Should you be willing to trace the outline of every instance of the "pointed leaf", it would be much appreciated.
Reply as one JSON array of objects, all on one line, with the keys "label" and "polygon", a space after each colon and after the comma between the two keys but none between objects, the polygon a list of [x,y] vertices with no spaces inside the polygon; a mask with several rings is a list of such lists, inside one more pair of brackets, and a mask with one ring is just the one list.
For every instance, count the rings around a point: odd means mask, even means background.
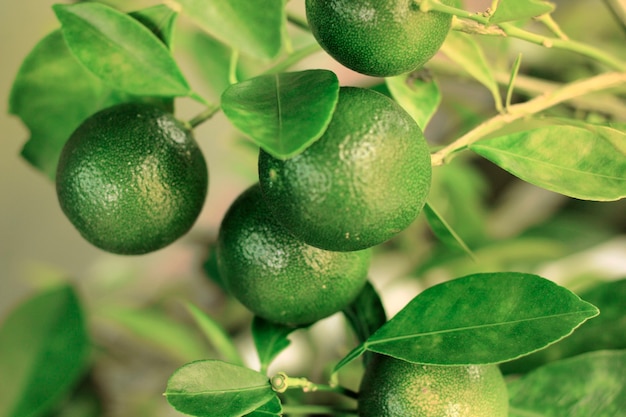
[{"label": "pointed leaf", "polygon": [[368,280],[365,285],[355,300],[347,307],[343,311],[343,313],[352,327],[360,342],[364,342],[377,330],[387,322],[386,314],[381,300],[376,290]]},{"label": "pointed leaf", "polygon": [[598,314],[597,308],[582,300],[578,296],[548,280],[532,274],[502,272],[475,274],[436,285],[419,294],[403,309],[368,339],[364,346],[368,350],[388,355],[411,362],[444,365],[485,364],[507,361],[543,348],[565,337],[586,320]]},{"label": "pointed leaf", "polygon": [[402,75],[393,77],[389,77],[385,79],[386,84],[392,96],[413,118],[421,129],[424,130],[437,109],[441,101],[441,96],[438,85],[434,79],[427,80],[419,77],[415,77],[412,73]]},{"label": "pointed leaf", "polygon": [[283,410],[281,402],[278,396],[274,396],[273,398],[268,401],[268,402],[251,413],[246,415],[246,417],[262,417],[283,416]]},{"label": "pointed leaf", "polygon": [[207,339],[226,361],[238,365],[243,365],[243,360],[239,354],[237,349],[226,332],[219,323],[214,320],[192,303],[186,302],[185,307],[192,317]]},{"label": "pointed leaf", "polygon": [[192,95],[190,88],[168,49],[148,28],[132,17],[100,3],[87,2],[70,5],[56,4],[53,8],[62,25],[62,30],[66,43],[76,58],[87,68],[110,86],[137,95],[174,97]]},{"label": "pointed leaf", "polygon": [[495,11],[488,21],[493,24],[511,21],[527,19],[551,12],[555,9],[554,5],[546,1],[540,0],[500,0],[498,5]]},{"label": "pointed leaf", "polygon": [[460,250],[464,252],[473,259],[476,259],[474,254],[460,237],[441,216],[429,203],[426,203],[424,207],[424,211],[427,221],[433,232],[441,242],[449,248],[455,250]]},{"label": "pointed leaf", "polygon": [[337,77],[333,72],[325,70],[308,70],[306,71],[265,75],[247,80],[229,87],[222,96],[222,109],[231,122],[263,149],[276,158],[285,159],[295,156],[322,136],[331,119],[338,99],[339,85]]},{"label": "pointed leaf", "polygon": [[616,200],[626,197],[626,154],[623,149],[626,142],[626,133],[611,127],[579,124],[577,125],[554,125],[483,140],[470,145],[470,149],[521,179],[543,188],[572,197],[586,200],[607,201]]},{"label": "pointed leaf", "polygon": [[204,0],[178,0],[177,3],[181,5],[183,12],[193,20],[203,29],[218,39],[245,54],[260,58],[273,58],[280,52],[282,44],[282,35],[286,20],[284,8],[284,0],[257,0],[253,1],[245,0],[214,1],[208,2]]},{"label": "pointed leaf", "polygon": [[189,363],[178,369],[169,379],[165,395],[169,403],[177,410],[183,413],[201,417],[238,417],[251,412],[262,406],[276,396],[267,377],[262,374],[247,368],[215,360],[203,360]]},{"label": "pointed leaf", "polygon": [[259,358],[262,370],[265,371],[278,354],[288,347],[291,343],[288,337],[296,328],[284,326],[279,324],[268,321],[257,316],[255,316],[252,323],[252,333],[255,345]]},{"label": "pointed leaf", "polygon": [[496,108],[500,110],[502,106],[502,101],[498,84],[487,60],[480,46],[470,35],[455,31],[451,31],[446,38],[441,50],[445,55],[466,71],[479,82],[485,86],[492,94]]},{"label": "pointed leaf", "polygon": [[551,363],[509,383],[510,417],[601,417],[622,416],[626,407],[626,350],[598,351]]},{"label": "pointed leaf", "polygon": [[626,279],[606,282],[593,287],[579,294],[582,299],[595,305],[601,311],[600,315],[584,323],[571,335],[547,348],[513,361],[504,363],[500,365],[504,373],[524,373],[549,362],[573,356],[591,351],[611,349],[626,349],[626,292]]},{"label": "pointed leaf", "polygon": [[0,398],[0,417],[15,417],[38,416],[44,414],[69,392],[84,372],[88,361],[90,346],[81,307],[72,287],[65,285],[46,290],[30,298],[10,312],[0,328]]},{"label": "pointed leaf", "polygon": [[139,21],[161,40],[170,49],[173,38],[173,33],[175,24],[178,14],[168,6],[163,4],[150,7],[129,13],[129,15]]}]

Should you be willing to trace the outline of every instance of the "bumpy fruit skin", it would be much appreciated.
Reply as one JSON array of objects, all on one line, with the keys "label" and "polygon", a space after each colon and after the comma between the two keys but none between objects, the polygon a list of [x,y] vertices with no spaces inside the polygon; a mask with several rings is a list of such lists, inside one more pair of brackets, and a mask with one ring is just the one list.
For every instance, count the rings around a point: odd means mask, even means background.
[{"label": "bumpy fruit skin", "polygon": [[326,131],[321,138],[300,154],[290,159],[280,160],[262,151],[259,157],[259,178],[264,197],[275,216],[294,234],[308,244],[327,250],[340,251],[359,250],[377,245],[389,239],[410,225],[421,211],[430,187],[431,171],[429,150],[421,130],[410,116],[393,100],[372,90],[342,86],[334,115]]},{"label": "bumpy fruit skin", "polygon": [[416,364],[377,354],[369,364],[363,377],[359,391],[358,412],[359,417],[444,417],[448,416],[461,417],[508,417],[508,392],[502,375],[497,365],[473,366],[436,366]]},{"label": "bumpy fruit skin", "polygon": [[309,246],[297,239],[273,218],[262,197],[259,185],[255,184],[238,197],[224,216],[218,236],[217,257],[219,272],[230,293],[255,314],[270,321],[291,326],[306,325],[331,315],[347,306],[359,293],[366,281],[371,254],[369,250],[347,253],[326,251]]},{"label": "bumpy fruit skin", "polygon": [[[414,0],[306,0],[306,15],[313,34],[320,45],[334,58],[346,67],[363,74],[382,77],[392,76],[416,70],[434,56],[443,43],[451,26],[451,15],[439,12],[422,12]],[[443,1],[449,4],[456,1]]]},{"label": "bumpy fruit skin", "polygon": [[170,114],[152,105],[136,103],[125,103],[105,109],[91,116],[77,128],[63,148],[57,169],[56,182],[57,196],[63,212],[85,239],[101,249],[118,254],[143,254],[163,248],[183,235],[192,227],[204,204],[208,186],[208,173],[205,160],[190,131]]}]

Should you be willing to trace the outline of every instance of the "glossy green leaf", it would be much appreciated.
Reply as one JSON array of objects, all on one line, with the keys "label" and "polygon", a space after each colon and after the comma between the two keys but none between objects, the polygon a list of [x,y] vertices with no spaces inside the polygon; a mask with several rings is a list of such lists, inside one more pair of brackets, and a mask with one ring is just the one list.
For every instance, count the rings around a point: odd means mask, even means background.
[{"label": "glossy green leaf", "polygon": [[581,299],[570,291],[548,280],[532,274],[502,272],[470,275],[430,287],[417,296],[364,343],[365,349],[417,363],[448,365],[479,364],[497,363],[513,359],[543,348],[565,337],[586,320],[598,314],[597,308]]},{"label": "glossy green leaf", "polygon": [[286,20],[284,8],[284,0],[257,0],[253,2],[245,0],[213,1],[209,2],[202,0],[180,0],[176,2],[182,6],[182,11],[203,29],[218,39],[245,54],[260,58],[273,58],[280,52],[282,45],[282,35]]},{"label": "glossy green leaf", "polygon": [[0,417],[32,417],[39,416],[47,412],[72,389],[85,370],[89,360],[90,345],[82,310],[74,290],[68,284],[43,291],[28,299],[10,312],[0,327],[0,394]]},{"label": "glossy green leaf", "polygon": [[239,354],[237,349],[222,326],[193,304],[186,302],[185,307],[212,346],[220,353],[224,360],[237,365],[243,365],[243,360]]},{"label": "glossy green leaf", "polygon": [[129,15],[139,21],[163,42],[169,48],[172,42],[175,24],[178,14],[168,6],[164,5],[157,5],[129,13]]},{"label": "glossy green leaf", "polygon": [[327,70],[306,70],[306,71],[259,76],[230,86],[222,96],[222,108],[225,114],[234,125],[268,153],[279,159],[287,159],[300,153],[322,136],[331,119],[338,99],[339,83],[335,74]]},{"label": "glossy green leaf", "polygon": [[387,319],[383,304],[376,290],[368,280],[365,285],[355,300],[342,311],[355,333],[358,339],[361,343],[366,341],[373,333],[386,323]]},{"label": "glossy green leaf", "polygon": [[431,229],[440,241],[449,248],[453,250],[460,250],[464,252],[473,259],[476,259],[473,253],[461,238],[450,226],[437,211],[433,208],[431,204],[427,202],[424,207],[424,214]]},{"label": "glossy green leaf", "polygon": [[66,47],[61,31],[56,30],[40,41],[23,62],[12,87],[9,104],[9,112],[19,116],[30,132],[30,137],[22,150],[22,155],[29,163],[52,179],[55,177],[57,162],[63,146],[75,128],[87,117],[107,104],[107,97],[110,91],[99,79],[86,70],[75,59]]},{"label": "glossy green leaf", "polygon": [[203,343],[197,338],[196,334],[161,311],[144,309],[142,310],[125,308],[113,306],[109,306],[101,311],[100,317],[109,321],[125,330],[129,335],[138,339],[170,355],[178,360],[187,361],[207,356],[208,352]]},{"label": "glossy green leaf", "polygon": [[268,378],[262,374],[247,368],[215,360],[202,360],[189,363],[178,369],[169,379],[165,395],[169,403],[177,410],[183,413],[201,417],[238,417],[254,411],[268,402],[276,395],[271,386]]},{"label": "glossy green leaf", "polygon": [[283,408],[280,400],[278,396],[274,396],[273,398],[268,401],[268,402],[251,413],[246,415],[246,417],[262,417],[283,416]]},{"label": "glossy green leaf", "polygon": [[483,140],[470,145],[470,149],[518,177],[537,186],[572,197],[587,200],[606,201],[617,200],[626,196],[626,154],[623,149],[626,138],[626,132],[606,126],[580,125],[554,125]]},{"label": "glossy green leaf", "polygon": [[606,349],[626,349],[626,279],[607,282],[595,286],[579,294],[581,298],[599,308],[600,315],[584,323],[572,334],[566,338],[544,349],[527,356],[500,365],[503,373],[524,373],[549,362],[573,356],[587,352]]},{"label": "glossy green leaf", "polygon": [[427,80],[419,77],[416,77],[411,73],[398,76],[385,78],[386,84],[392,96],[412,117],[423,131],[441,103],[441,96],[438,85],[434,79]]},{"label": "glossy green leaf", "polygon": [[615,417],[623,415],[626,408],[626,350],[598,351],[551,363],[509,383],[508,387],[510,400],[510,417]]},{"label": "glossy green leaf", "polygon": [[111,87],[136,95],[159,96],[171,97],[192,95],[190,88],[167,47],[148,28],[132,17],[100,3],[83,2],[78,4],[68,5],[56,4],[53,8],[62,25],[62,31],[66,42],[75,57],[88,69]]},{"label": "glossy green leaf", "polygon": [[268,321],[257,316],[255,316],[252,323],[252,333],[255,345],[259,358],[262,370],[266,371],[271,362],[285,349],[290,345],[290,341],[288,337],[296,328],[286,326]]},{"label": "glossy green leaf", "polygon": [[502,108],[502,100],[498,84],[490,66],[481,47],[470,35],[455,31],[451,31],[446,38],[446,40],[441,48],[442,52],[455,63],[488,89],[493,96],[495,105],[498,110]]},{"label": "glossy green leaf", "polygon": [[530,18],[552,12],[555,8],[552,3],[542,0],[500,0],[498,5],[489,20],[490,22],[495,24],[510,21],[521,20]]}]

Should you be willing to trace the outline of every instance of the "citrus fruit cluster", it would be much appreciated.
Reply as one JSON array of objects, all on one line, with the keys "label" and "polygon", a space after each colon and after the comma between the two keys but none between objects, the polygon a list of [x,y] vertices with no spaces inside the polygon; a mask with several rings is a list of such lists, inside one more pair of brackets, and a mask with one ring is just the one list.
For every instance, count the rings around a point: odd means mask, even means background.
[{"label": "citrus fruit cluster", "polygon": [[321,138],[298,155],[285,160],[276,159],[262,150],[259,155],[258,168],[259,182],[242,194],[232,205],[223,219],[219,232],[217,257],[220,274],[230,292],[255,314],[268,320],[289,325],[306,325],[328,316],[344,308],[356,297],[366,281],[371,248],[390,239],[413,222],[422,208],[430,186],[431,172],[429,151],[420,128],[404,110],[387,96],[368,89],[342,86],[333,118]]},{"label": "citrus fruit cluster", "polygon": [[[343,65],[357,72],[368,75],[382,77],[394,76],[416,70],[434,56],[443,43],[451,27],[452,15],[435,11],[423,12],[416,1],[344,0],[306,0],[306,15],[312,32],[319,44],[334,58]],[[451,5],[456,4],[455,0],[449,0],[442,2]]]},{"label": "citrus fruit cluster", "polygon": [[437,366],[417,364],[383,355],[376,355],[367,366],[359,391],[358,412],[359,417],[441,417],[445,416],[468,417],[508,417],[508,394],[505,382],[497,365]]},{"label": "citrus fruit cluster", "polygon": [[193,137],[192,132],[169,113],[153,105],[138,103],[126,103],[113,106],[96,113],[84,121],[74,132],[64,146],[58,163],[56,179],[57,196],[63,212],[85,239],[101,249],[118,254],[144,254],[165,247],[186,233],[195,222],[204,204],[208,186],[208,172],[204,157]]}]

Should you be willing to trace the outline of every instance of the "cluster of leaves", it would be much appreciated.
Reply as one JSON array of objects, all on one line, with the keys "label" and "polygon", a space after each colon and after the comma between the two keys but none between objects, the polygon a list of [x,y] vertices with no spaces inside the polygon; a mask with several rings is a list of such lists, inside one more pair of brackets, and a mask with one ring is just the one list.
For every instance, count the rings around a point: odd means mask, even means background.
[{"label": "cluster of leaves", "polygon": [[[609,415],[625,408],[626,387],[621,379],[626,358],[623,350],[624,306],[615,306],[615,294],[625,294],[625,281],[602,285],[580,296],[542,277],[526,273],[496,272],[471,274],[432,286],[417,296],[388,321],[375,287],[368,284],[356,301],[343,312],[360,344],[336,363],[327,385],[281,375],[271,379],[266,374],[271,363],[288,345],[293,330],[255,318],[251,329],[261,366],[260,372],[247,368],[221,326],[195,306],[187,305],[191,316],[224,359],[198,360],[183,366],[170,377],[165,394],[170,404],[180,412],[200,416],[280,416],[286,411],[278,391],[291,388],[345,392],[337,383],[338,372],[358,357],[365,361],[374,352],[413,362],[439,365],[498,364],[510,373],[538,369],[510,382],[511,415]],[[213,75],[206,79],[219,98],[219,106],[193,89],[171,52],[178,13],[163,4],[128,14],[95,1],[53,7],[62,27],[44,38],[26,58],[16,78],[10,98],[10,111],[20,117],[32,134],[21,154],[35,167],[53,179],[59,152],[72,131],[88,116],[105,107],[126,101],[147,100],[173,111],[174,98],[191,98],[207,108],[189,123],[193,128],[220,111],[257,145],[278,158],[291,158],[319,138],[332,118],[340,83],[333,72],[319,69],[286,72],[295,62],[320,49],[307,34],[301,49],[293,49],[286,22],[306,26],[294,16],[288,16],[284,0],[263,0],[263,8],[248,0],[221,2],[178,0],[177,9],[200,29],[188,41],[202,44],[207,53],[195,58]],[[598,201],[618,200],[626,196],[626,131],[618,116],[624,105],[600,106],[601,120],[582,120],[565,111],[548,116],[542,112],[568,100],[622,85],[626,80],[626,63],[555,33],[555,37],[539,36],[523,30],[516,24],[554,10],[543,0],[501,1],[492,13],[474,14],[430,0],[421,2],[423,7],[456,14],[461,31],[510,36],[579,53],[595,61],[604,72],[563,84],[545,83],[520,75],[520,58],[501,76],[473,35],[452,31],[441,51],[453,65],[442,66],[442,73],[454,68],[486,87],[493,97],[497,114],[478,122],[445,147],[433,153],[433,165],[443,165],[467,149],[531,184],[574,198]],[[91,366],[89,333],[85,330],[84,313],[72,288],[65,285],[45,291],[15,308],[0,329],[0,385],[11,388],[0,391],[0,416],[42,415],[49,412]],[[387,79],[377,87],[397,100],[425,130],[443,99],[437,80],[408,74]],[[425,207],[426,222],[448,250],[476,256],[432,204]],[[534,98],[517,104],[511,104],[519,83],[527,86]],[[594,390],[609,387],[611,395],[596,398]],[[567,391],[569,402],[550,408]],[[557,363],[553,360],[586,353]],[[601,340],[598,332],[612,336]]]}]

